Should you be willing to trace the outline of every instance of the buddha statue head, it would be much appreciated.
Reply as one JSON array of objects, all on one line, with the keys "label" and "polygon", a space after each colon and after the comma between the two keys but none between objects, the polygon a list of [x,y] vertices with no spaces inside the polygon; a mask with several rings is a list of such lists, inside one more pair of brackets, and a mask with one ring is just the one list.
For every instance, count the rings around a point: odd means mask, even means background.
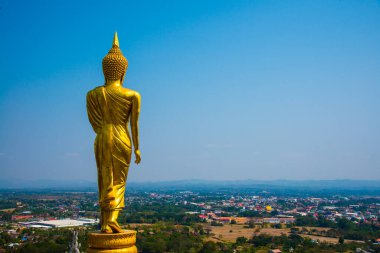
[{"label": "buddha statue head", "polygon": [[117,80],[121,80],[121,84],[122,83],[128,66],[128,62],[127,60],[123,55],[119,47],[119,43],[117,33],[115,32],[112,48],[109,51],[107,55],[103,58],[102,65],[103,71],[105,78],[106,81]]}]

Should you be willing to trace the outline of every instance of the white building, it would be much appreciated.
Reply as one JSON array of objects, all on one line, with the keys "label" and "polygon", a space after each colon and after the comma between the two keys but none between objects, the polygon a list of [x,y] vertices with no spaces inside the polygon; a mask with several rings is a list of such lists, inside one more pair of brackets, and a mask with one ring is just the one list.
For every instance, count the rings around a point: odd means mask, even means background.
[{"label": "white building", "polygon": [[46,221],[40,220],[41,221],[24,222],[19,223],[22,224],[28,227],[51,228],[72,227],[82,226],[98,224],[99,220],[91,219],[81,218],[79,219],[72,219],[52,220],[48,220]]}]

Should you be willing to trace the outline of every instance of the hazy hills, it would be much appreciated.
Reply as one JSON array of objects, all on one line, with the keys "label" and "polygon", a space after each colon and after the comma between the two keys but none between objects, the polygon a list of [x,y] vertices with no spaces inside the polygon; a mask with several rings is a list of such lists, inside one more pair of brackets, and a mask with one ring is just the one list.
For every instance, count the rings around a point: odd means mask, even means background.
[{"label": "hazy hills", "polygon": [[[265,181],[261,180],[218,181],[206,180],[197,180],[192,180],[167,181],[155,182],[128,182],[127,188],[131,190],[145,190],[150,191],[173,190],[188,190],[209,191],[229,190],[234,191],[248,191],[252,192],[259,191],[268,191],[284,193],[289,191],[302,193],[302,191],[323,193],[321,192],[352,193],[359,193],[375,195],[380,195],[380,180],[269,180]],[[61,190],[70,190],[97,191],[97,183],[93,181],[79,180],[4,180],[0,179],[0,189],[7,190],[16,189],[20,190],[27,189],[44,190],[42,189]]]}]

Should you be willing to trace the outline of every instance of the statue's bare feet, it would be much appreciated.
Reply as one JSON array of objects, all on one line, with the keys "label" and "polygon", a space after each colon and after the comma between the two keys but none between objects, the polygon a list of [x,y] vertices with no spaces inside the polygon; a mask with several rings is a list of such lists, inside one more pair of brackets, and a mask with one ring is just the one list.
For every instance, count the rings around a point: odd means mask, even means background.
[{"label": "statue's bare feet", "polygon": [[118,221],[112,221],[108,223],[108,226],[112,229],[113,233],[120,233],[124,232],[122,228],[121,228],[117,222]]},{"label": "statue's bare feet", "polygon": [[103,233],[113,233],[113,231],[110,226],[106,225],[104,226],[102,226],[101,231]]}]

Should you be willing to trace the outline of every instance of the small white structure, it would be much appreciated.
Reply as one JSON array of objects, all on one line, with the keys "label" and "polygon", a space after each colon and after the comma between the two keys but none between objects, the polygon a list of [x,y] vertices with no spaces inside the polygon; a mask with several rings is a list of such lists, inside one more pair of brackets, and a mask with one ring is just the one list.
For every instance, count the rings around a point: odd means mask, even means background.
[{"label": "small white structure", "polygon": [[28,227],[32,227],[37,228],[35,227],[44,228],[51,228],[72,227],[76,227],[80,226],[93,225],[98,223],[100,221],[93,219],[88,219],[82,218],[84,219],[69,219],[53,220],[41,221],[23,222],[19,223],[22,224]]}]

